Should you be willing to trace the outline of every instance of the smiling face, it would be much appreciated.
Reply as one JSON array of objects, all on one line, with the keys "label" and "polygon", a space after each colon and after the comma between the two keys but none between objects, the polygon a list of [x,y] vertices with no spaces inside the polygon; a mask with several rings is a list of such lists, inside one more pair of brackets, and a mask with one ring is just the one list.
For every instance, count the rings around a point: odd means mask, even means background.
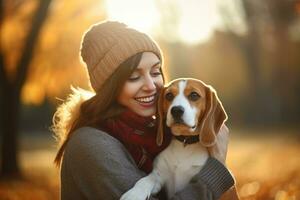
[{"label": "smiling face", "polygon": [[163,103],[163,108],[165,112],[167,126],[171,128],[173,135],[195,135],[200,134],[195,132],[198,125],[199,117],[204,113],[206,105],[206,94],[204,85],[199,81],[195,81],[190,79],[182,80],[172,82],[165,90],[162,98],[164,98]]},{"label": "smiling face", "polygon": [[163,86],[163,77],[161,71],[161,62],[155,54],[151,52],[143,52],[141,60],[137,67],[126,82],[121,91],[117,99],[118,103],[124,106],[139,115],[146,117],[154,115],[156,111],[156,102],[159,89]]}]

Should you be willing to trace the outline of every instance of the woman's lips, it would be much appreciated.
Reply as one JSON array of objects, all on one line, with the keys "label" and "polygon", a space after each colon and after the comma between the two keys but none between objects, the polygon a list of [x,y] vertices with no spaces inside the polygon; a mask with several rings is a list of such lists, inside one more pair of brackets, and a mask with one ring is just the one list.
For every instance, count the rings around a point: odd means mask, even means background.
[{"label": "woman's lips", "polygon": [[154,95],[142,97],[135,98],[135,99],[141,106],[146,107],[152,107],[155,103],[156,98],[154,97],[156,97],[155,93]]}]

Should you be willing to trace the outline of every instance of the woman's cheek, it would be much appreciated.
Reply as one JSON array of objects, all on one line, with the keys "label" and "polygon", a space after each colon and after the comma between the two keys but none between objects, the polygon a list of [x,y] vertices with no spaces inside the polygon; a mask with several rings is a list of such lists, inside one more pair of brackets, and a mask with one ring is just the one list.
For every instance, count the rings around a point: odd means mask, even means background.
[{"label": "woman's cheek", "polygon": [[157,77],[157,80],[155,81],[158,88],[162,88],[164,84],[164,82],[162,76]]}]

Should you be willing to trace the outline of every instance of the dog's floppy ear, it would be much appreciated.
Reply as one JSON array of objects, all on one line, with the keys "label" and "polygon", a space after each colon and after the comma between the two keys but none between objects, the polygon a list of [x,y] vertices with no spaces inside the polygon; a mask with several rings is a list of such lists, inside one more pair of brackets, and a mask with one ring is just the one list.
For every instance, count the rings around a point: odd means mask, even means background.
[{"label": "dog's floppy ear", "polygon": [[165,123],[165,116],[163,108],[164,94],[164,89],[163,87],[160,91],[159,97],[157,102],[157,106],[156,115],[158,119],[158,128],[157,133],[156,142],[158,146],[161,146],[163,142],[164,133]]},{"label": "dog's floppy ear", "polygon": [[204,113],[199,117],[199,122],[198,126],[199,132],[199,137],[201,144],[207,147],[215,145],[216,135],[219,131],[222,125],[227,119],[227,115],[222,105],[222,104],[218,98],[215,90],[210,86],[205,86],[206,96],[206,105]]}]

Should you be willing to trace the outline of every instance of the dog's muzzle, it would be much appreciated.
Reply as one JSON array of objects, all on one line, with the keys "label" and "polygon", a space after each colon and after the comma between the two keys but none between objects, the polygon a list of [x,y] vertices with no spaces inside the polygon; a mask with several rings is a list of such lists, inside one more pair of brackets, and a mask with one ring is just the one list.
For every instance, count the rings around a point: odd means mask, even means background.
[{"label": "dog's muzzle", "polygon": [[171,108],[171,114],[173,118],[176,123],[181,123],[183,122],[182,117],[184,113],[185,110],[184,109],[182,106],[175,106]]}]

